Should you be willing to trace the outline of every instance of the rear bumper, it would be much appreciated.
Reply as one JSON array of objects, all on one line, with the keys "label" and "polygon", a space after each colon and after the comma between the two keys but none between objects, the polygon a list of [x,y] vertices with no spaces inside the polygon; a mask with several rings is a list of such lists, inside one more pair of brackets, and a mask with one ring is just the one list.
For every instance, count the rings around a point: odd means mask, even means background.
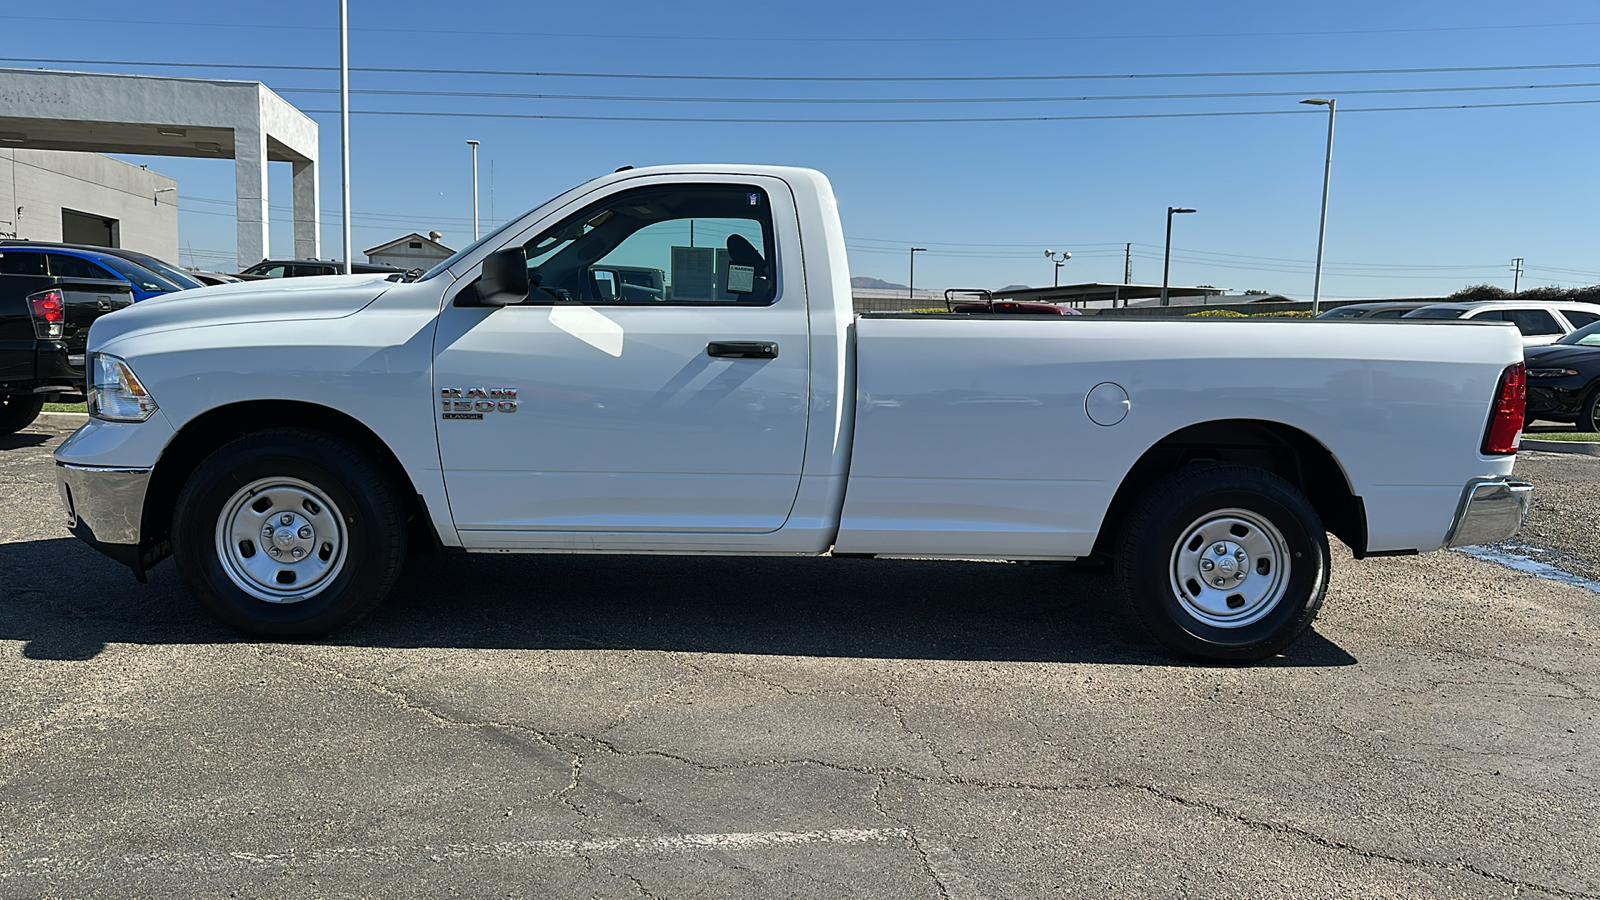
[{"label": "rear bumper", "polygon": [[1506,539],[1514,535],[1525,521],[1531,504],[1533,485],[1525,481],[1507,478],[1476,479],[1467,485],[1445,543],[1446,548],[1484,544]]},{"label": "rear bumper", "polygon": [[104,554],[133,568],[137,577],[143,575],[139,547],[144,501],[152,469],[73,465],[57,462],[58,484],[66,512],[68,528],[73,534]]}]

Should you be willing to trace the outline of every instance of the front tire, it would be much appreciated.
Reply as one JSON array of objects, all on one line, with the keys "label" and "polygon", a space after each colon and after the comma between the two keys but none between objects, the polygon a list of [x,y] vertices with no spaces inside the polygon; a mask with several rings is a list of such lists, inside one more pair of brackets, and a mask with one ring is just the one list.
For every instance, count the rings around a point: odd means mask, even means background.
[{"label": "front tire", "polygon": [[11,434],[26,428],[34,422],[42,410],[44,399],[43,395],[31,394],[0,394],[0,435]]},{"label": "front tire", "polygon": [[397,578],[405,550],[404,515],[394,489],[373,462],[355,448],[330,434],[304,429],[274,429],[243,436],[219,448],[199,466],[178,497],[172,533],[174,563],[202,609],[222,623],[250,635],[278,639],[321,636],[355,621],[378,606]]},{"label": "front tire", "polygon": [[1254,662],[1273,656],[1290,646],[1312,623],[1326,595],[1329,563],[1327,536],[1319,516],[1303,495],[1286,481],[1264,470],[1236,464],[1204,463],[1176,471],[1157,482],[1135,502],[1119,537],[1116,559],[1117,584],[1147,630],[1168,649],[1191,658],[1214,662]]},{"label": "front tire", "polygon": [[1600,384],[1597,384],[1583,395],[1575,424],[1580,432],[1593,432],[1600,431]]}]

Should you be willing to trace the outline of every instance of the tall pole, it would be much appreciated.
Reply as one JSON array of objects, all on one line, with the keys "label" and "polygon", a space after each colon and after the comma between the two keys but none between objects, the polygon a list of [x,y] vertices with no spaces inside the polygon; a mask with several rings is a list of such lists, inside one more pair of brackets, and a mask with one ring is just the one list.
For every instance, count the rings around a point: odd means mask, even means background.
[{"label": "tall pole", "polygon": [[927,248],[920,248],[912,247],[910,250],[910,269],[908,277],[908,299],[914,298],[914,275],[915,253],[920,252],[924,252]]},{"label": "tall pole", "polygon": [[340,0],[339,12],[341,157],[342,229],[343,264],[345,274],[352,273],[351,222],[351,206],[349,177],[350,159],[348,57],[348,29],[347,0]]},{"label": "tall pole", "polygon": [[1124,284],[1131,284],[1131,242],[1125,243],[1125,269]]},{"label": "tall pole", "polygon": [[1167,207],[1166,238],[1164,256],[1162,287],[1160,301],[1160,305],[1164,307],[1169,305],[1168,294],[1168,283],[1170,267],[1171,234],[1172,230],[1172,218],[1174,214],[1184,214],[1197,212],[1192,208],[1171,207]]},{"label": "tall pole", "polygon": [[1336,99],[1311,98],[1300,102],[1307,104],[1327,106],[1329,114],[1321,213],[1319,225],[1319,235],[1315,271],[1312,316],[1320,314],[1320,281],[1323,261],[1331,166]]},{"label": "tall pole", "polygon": [[1522,269],[1524,258],[1519,257],[1513,259],[1514,284],[1512,294],[1516,295],[1519,291],[1520,276]]},{"label": "tall pole", "polygon": [[479,206],[478,183],[478,152],[479,140],[466,140],[471,148],[472,168],[472,202],[473,236],[475,242],[479,239]]}]

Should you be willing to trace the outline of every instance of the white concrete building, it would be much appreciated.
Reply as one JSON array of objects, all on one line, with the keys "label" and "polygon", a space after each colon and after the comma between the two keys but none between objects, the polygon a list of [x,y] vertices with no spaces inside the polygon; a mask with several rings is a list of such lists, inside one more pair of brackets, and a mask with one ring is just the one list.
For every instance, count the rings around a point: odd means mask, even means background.
[{"label": "white concrete building", "polygon": [[99,154],[10,148],[0,150],[0,236],[46,241],[61,241],[131,249],[175,262],[178,250],[177,181],[152,171]]},{"label": "white concrete building", "polygon": [[414,232],[364,251],[369,263],[394,266],[402,269],[429,268],[456,252],[438,241],[443,235],[437,231],[433,231],[426,237]]},{"label": "white concrete building", "polygon": [[246,266],[269,256],[267,163],[272,160],[292,163],[293,257],[320,257],[317,123],[259,82],[11,69],[0,69],[0,147],[23,149],[235,159],[238,261]]}]

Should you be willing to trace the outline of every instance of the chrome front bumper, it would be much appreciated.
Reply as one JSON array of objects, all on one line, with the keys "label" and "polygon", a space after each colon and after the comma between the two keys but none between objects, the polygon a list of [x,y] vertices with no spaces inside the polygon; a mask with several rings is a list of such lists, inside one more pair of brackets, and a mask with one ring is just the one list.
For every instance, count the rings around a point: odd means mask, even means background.
[{"label": "chrome front bumper", "polygon": [[1498,478],[1475,480],[1466,487],[1444,546],[1451,548],[1489,543],[1506,539],[1514,535],[1525,521],[1531,504],[1533,486],[1530,482],[1515,479]]},{"label": "chrome front bumper", "polygon": [[83,466],[57,462],[58,484],[66,512],[68,528],[73,534],[114,559],[127,563],[138,571],[137,561],[144,501],[152,468],[134,468]]}]

